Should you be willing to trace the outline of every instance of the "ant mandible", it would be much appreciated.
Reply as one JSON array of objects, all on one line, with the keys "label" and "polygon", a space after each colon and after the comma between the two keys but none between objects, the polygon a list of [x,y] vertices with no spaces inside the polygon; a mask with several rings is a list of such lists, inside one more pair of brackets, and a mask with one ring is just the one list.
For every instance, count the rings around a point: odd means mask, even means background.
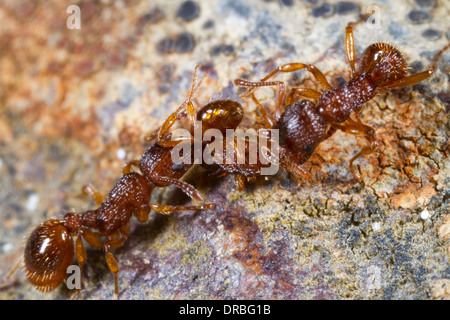
[{"label": "ant mandible", "polygon": [[[392,45],[384,43],[375,43],[369,46],[364,52],[358,70],[355,65],[355,49],[353,33],[353,27],[365,20],[369,15],[365,15],[359,21],[349,23],[346,28],[345,47],[347,58],[350,65],[352,77],[349,82],[339,88],[333,88],[329,83],[323,73],[314,65],[301,63],[288,63],[277,68],[257,82],[253,82],[242,79],[234,79],[234,85],[248,88],[244,95],[249,95],[256,105],[268,127],[279,130],[280,142],[280,165],[289,171],[310,180],[309,175],[299,166],[308,160],[320,142],[328,138],[338,129],[351,134],[365,137],[370,144],[362,148],[350,161],[350,171],[358,181],[362,178],[353,168],[353,162],[363,155],[368,155],[376,149],[378,144],[374,136],[375,132],[373,128],[362,123],[358,115],[364,103],[370,100],[378,94],[385,91],[414,85],[432,76],[436,69],[438,58],[450,47],[450,43],[437,53],[428,70],[407,76],[407,63],[401,52]],[[266,81],[281,72],[293,72],[303,69],[309,70],[319,83],[327,89],[323,94],[315,90],[307,88],[293,88],[286,97],[285,102],[286,107],[283,113],[280,112],[286,90],[284,82],[280,81]],[[258,87],[275,86],[279,87],[274,120],[268,115],[264,108],[255,97],[253,90]],[[296,96],[302,96],[319,100],[315,106],[310,100],[295,101]]]},{"label": "ant mandible", "polygon": [[[20,266],[24,265],[27,277],[37,290],[44,292],[51,291],[60,285],[66,277],[67,268],[72,264],[75,255],[81,270],[86,262],[86,251],[82,239],[92,246],[104,249],[105,257],[108,267],[114,276],[114,297],[118,300],[119,294],[118,277],[119,265],[110,250],[123,245],[130,230],[130,220],[133,215],[141,222],[147,222],[151,208],[160,214],[169,214],[176,211],[213,209],[215,205],[209,204],[194,206],[173,206],[158,204],[150,204],[151,194],[155,187],[163,187],[173,185],[179,187],[192,198],[203,202],[203,198],[198,190],[186,183],[179,180],[193,164],[181,164],[172,163],[171,157],[172,147],[178,143],[168,143],[164,138],[171,125],[181,111],[187,106],[187,111],[190,116],[194,113],[192,98],[196,88],[195,84],[198,65],[193,78],[189,97],[166,121],[159,131],[161,144],[156,143],[147,149],[140,159],[126,163],[123,168],[123,175],[105,198],[91,185],[83,186],[83,192],[89,195],[99,205],[98,209],[85,211],[81,213],[69,212],[65,214],[62,220],[56,219],[50,219],[44,222],[32,231],[26,243],[23,260],[15,267],[7,278],[11,277]],[[226,109],[232,112],[216,117],[202,117],[205,128],[214,126],[222,130],[235,127],[241,122],[243,111],[239,103],[228,100],[212,101],[204,107],[199,115],[215,109]],[[133,171],[132,166],[137,166],[142,174]]]}]

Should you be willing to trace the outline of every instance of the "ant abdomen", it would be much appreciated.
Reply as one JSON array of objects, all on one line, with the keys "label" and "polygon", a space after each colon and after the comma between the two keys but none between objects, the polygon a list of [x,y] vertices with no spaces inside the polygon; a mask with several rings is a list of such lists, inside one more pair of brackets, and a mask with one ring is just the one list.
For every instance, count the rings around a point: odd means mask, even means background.
[{"label": "ant abdomen", "polygon": [[209,103],[202,107],[197,113],[197,120],[202,122],[203,131],[210,129],[216,129],[220,131],[224,136],[226,133],[226,129],[236,129],[242,120],[244,113],[241,104],[235,101],[229,100],[217,100]]},{"label": "ant abdomen", "polygon": [[371,45],[364,51],[359,72],[364,75],[367,80],[369,80],[372,85],[378,86],[382,86],[404,77],[406,76],[407,67],[407,63],[400,51],[392,45],[384,43],[375,43]]},{"label": "ant abdomen", "polygon": [[35,287],[38,291],[48,292],[55,288],[65,279],[67,267],[72,264],[74,255],[74,247],[73,240],[68,231],[60,220],[54,219],[46,221],[33,230],[27,241],[24,254],[24,261],[26,273],[29,280]]}]

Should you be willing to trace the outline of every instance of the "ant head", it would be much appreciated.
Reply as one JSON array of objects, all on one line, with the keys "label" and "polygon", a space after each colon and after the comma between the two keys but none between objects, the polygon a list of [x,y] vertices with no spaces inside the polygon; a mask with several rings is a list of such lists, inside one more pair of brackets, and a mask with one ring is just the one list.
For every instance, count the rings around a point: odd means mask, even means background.
[{"label": "ant head", "polygon": [[398,79],[405,77],[406,73],[407,65],[406,61],[399,50],[393,46],[385,43],[376,43],[369,46],[365,51],[361,62],[360,73],[365,75],[365,78],[369,80],[375,86],[380,87],[387,85]]},{"label": "ant head", "polygon": [[72,263],[74,254],[74,247],[73,240],[68,229],[65,225],[65,221],[55,219],[51,219],[46,221],[34,229],[27,241],[24,254],[24,261],[26,270],[26,274],[30,282],[40,291],[46,292],[55,288],[65,279],[67,267]]},{"label": "ant head", "polygon": [[221,131],[224,136],[226,133],[226,129],[236,129],[242,120],[244,115],[242,106],[238,102],[230,100],[217,100],[209,103],[201,108],[197,113],[197,120],[202,122],[202,127],[204,131],[211,129],[217,129]]}]

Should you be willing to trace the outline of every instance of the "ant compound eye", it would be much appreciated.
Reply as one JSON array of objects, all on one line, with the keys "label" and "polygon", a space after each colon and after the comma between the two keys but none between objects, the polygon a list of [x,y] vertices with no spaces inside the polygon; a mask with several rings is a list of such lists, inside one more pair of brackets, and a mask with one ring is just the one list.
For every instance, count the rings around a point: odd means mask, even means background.
[{"label": "ant compound eye", "polygon": [[46,221],[33,230],[26,244],[24,255],[24,261],[26,270],[26,274],[30,282],[40,291],[46,292],[55,288],[65,279],[67,267],[72,263],[74,254],[74,247],[72,238],[65,227],[63,226],[61,221],[54,219]]}]

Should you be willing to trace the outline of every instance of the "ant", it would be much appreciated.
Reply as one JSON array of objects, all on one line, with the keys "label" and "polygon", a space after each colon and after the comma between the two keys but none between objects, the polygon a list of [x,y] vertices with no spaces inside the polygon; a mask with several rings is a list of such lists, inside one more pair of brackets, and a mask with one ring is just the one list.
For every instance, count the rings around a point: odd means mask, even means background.
[{"label": "ant", "polygon": [[[309,159],[319,144],[330,136],[338,129],[351,134],[365,137],[370,144],[362,148],[350,161],[350,171],[358,182],[362,177],[354,171],[353,162],[362,156],[371,154],[378,146],[373,128],[363,123],[358,116],[364,103],[370,100],[378,94],[385,91],[414,85],[430,77],[436,71],[438,58],[450,47],[450,43],[437,53],[428,70],[407,76],[407,63],[401,52],[392,45],[384,43],[375,43],[369,46],[364,52],[358,70],[355,65],[355,50],[353,32],[353,27],[365,20],[369,15],[365,15],[356,22],[351,22],[346,26],[345,48],[352,75],[350,81],[340,88],[333,88],[329,83],[323,73],[314,65],[301,63],[288,63],[277,68],[257,82],[253,82],[242,79],[234,79],[234,85],[248,88],[242,96],[250,96],[261,114],[266,125],[270,128],[279,130],[280,150],[280,165],[297,176],[302,176],[311,182],[311,177],[299,166]],[[309,71],[319,83],[328,90],[323,93],[307,88],[293,88],[286,97],[284,113],[280,112],[286,90],[284,81],[266,81],[281,72],[293,72],[304,69]],[[278,98],[275,111],[275,119],[270,117],[254,95],[253,90],[258,87],[271,86],[278,86]],[[302,96],[319,100],[316,105],[308,100],[295,101],[296,96]]]},{"label": "ant", "polygon": [[[205,162],[204,156],[199,163],[203,168],[214,171],[208,175],[223,176],[227,174],[234,174],[237,188],[243,191],[246,181],[254,182],[257,176],[261,176],[261,169],[270,165],[267,163],[261,163],[260,156],[256,150],[257,157],[255,163],[248,163],[249,155],[249,136],[242,140],[237,136],[232,136],[232,142],[225,141],[223,137],[227,136],[226,132],[228,129],[235,130],[241,122],[243,118],[243,109],[239,102],[231,100],[216,100],[208,104],[197,110],[192,101],[188,103],[187,111],[179,109],[170,117],[166,121],[161,128],[153,133],[151,137],[157,137],[158,144],[173,147],[183,142],[196,143],[200,142],[202,147],[202,155],[209,145],[206,141],[210,141],[212,137],[216,139],[215,135],[210,136],[208,130],[213,129],[218,130],[222,139],[217,142],[220,146],[215,146],[213,153],[211,149],[207,150],[213,156],[212,163]],[[190,124],[190,136],[178,139],[174,139],[172,135],[166,132],[174,125],[175,121],[187,117]],[[192,138],[196,123],[201,122],[201,141],[196,140],[197,137]],[[244,142],[244,150],[239,149],[238,143]],[[242,164],[236,157],[240,158],[243,162]],[[264,156],[270,160],[270,155]],[[273,161],[277,160],[272,157]],[[228,153],[232,148],[232,152]]]},{"label": "ant", "polygon": [[[67,212],[62,219],[48,219],[32,231],[26,243],[23,260],[18,263],[8,276],[7,280],[24,264],[27,277],[37,290],[47,292],[59,286],[65,278],[67,269],[72,263],[75,255],[81,270],[86,262],[86,252],[83,239],[90,245],[104,250],[106,262],[114,277],[114,298],[118,300],[119,294],[118,277],[119,265],[110,250],[123,245],[130,230],[130,219],[134,215],[139,222],[146,222],[151,209],[162,214],[169,214],[176,211],[195,210],[205,210],[214,208],[213,203],[196,206],[173,206],[150,203],[152,190],[156,187],[177,186],[193,199],[203,202],[203,197],[194,187],[179,180],[193,164],[173,163],[170,156],[174,146],[181,142],[176,141],[171,143],[168,139],[167,131],[185,107],[190,118],[195,116],[192,97],[196,89],[195,84],[198,66],[195,70],[189,97],[165,122],[159,131],[160,140],[148,148],[139,160],[131,161],[125,164],[122,171],[123,175],[105,198],[91,185],[84,186],[82,191],[90,196],[100,207],[80,213]],[[218,100],[209,103],[198,112],[204,128],[213,127],[222,130],[229,128],[236,128],[242,119],[243,109],[239,103],[229,100]],[[215,110],[227,110],[231,112],[216,114]],[[139,168],[140,173],[132,171],[134,165]]]},{"label": "ant", "polygon": [[[130,229],[130,220],[133,215],[141,222],[147,221],[151,209],[163,215],[186,210],[205,210],[214,208],[213,204],[194,206],[173,206],[150,203],[152,190],[157,187],[176,186],[192,198],[203,202],[203,197],[194,187],[180,180],[194,163],[174,163],[171,157],[173,149],[181,143],[187,143],[190,148],[196,142],[192,139],[173,140],[169,130],[179,118],[187,117],[194,128],[197,120],[202,122],[202,134],[208,129],[217,129],[223,133],[227,129],[236,129],[243,117],[243,109],[239,103],[231,100],[218,100],[210,102],[198,110],[192,100],[196,88],[197,66],[194,75],[188,99],[174,112],[167,119],[157,132],[158,141],[148,148],[140,159],[126,163],[122,171],[123,175],[105,198],[93,186],[87,185],[83,189],[100,207],[80,213],[70,212],[65,214],[62,220],[50,219],[38,226],[30,235],[25,247],[24,258],[13,271],[24,264],[27,277],[38,290],[46,292],[57,288],[65,278],[67,269],[75,256],[81,269],[86,262],[86,251],[82,240],[95,247],[104,249],[106,262],[114,277],[114,298],[119,298],[118,274],[119,266],[110,250],[123,246]],[[321,71],[312,65],[300,63],[286,64],[274,70],[257,83],[239,79],[234,80],[235,85],[250,88],[247,92],[256,104],[268,127],[279,130],[281,151],[279,157],[280,165],[297,177],[301,176],[310,180],[309,175],[299,166],[307,161],[319,144],[338,130],[365,137],[370,143],[350,160],[350,169],[356,178],[361,178],[353,169],[353,162],[361,156],[370,154],[378,146],[374,137],[374,129],[362,123],[358,116],[363,104],[381,92],[416,84],[431,76],[435,70],[438,58],[450,45],[442,49],[433,60],[429,70],[406,76],[407,64],[399,50],[388,44],[376,43],[366,48],[359,70],[355,66],[355,54],[353,34],[353,27],[363,20],[349,24],[346,29],[346,51],[353,77],[344,87],[333,89]],[[280,72],[293,72],[305,68],[310,71],[318,82],[329,90],[322,94],[312,89],[293,88],[285,99],[286,110],[280,112],[285,93],[285,84],[280,81],[266,81]],[[275,85],[280,87],[274,120],[269,116],[252,92],[254,88]],[[241,187],[245,177],[250,178],[260,175],[261,162],[252,165],[235,163],[219,165],[221,171],[237,174]],[[297,96],[319,99],[317,106],[307,100],[296,101]],[[139,168],[140,173],[133,171],[133,167]],[[209,144],[202,142],[202,149]]]},{"label": "ant", "polygon": [[[209,145],[208,141],[212,140],[207,130],[213,129],[218,130],[222,138],[226,136],[227,130],[235,130],[239,125],[243,119],[244,114],[243,109],[240,103],[229,99],[213,101],[198,109],[195,105],[192,99],[188,99],[185,105],[181,105],[171,116],[169,116],[162,126],[151,134],[148,139],[157,138],[157,144],[167,147],[174,147],[180,143],[187,142],[191,144],[196,142],[202,144],[202,154]],[[238,148],[236,139],[231,145],[227,145],[227,141],[223,140],[220,144],[219,150],[214,149],[215,158],[213,163],[206,163],[204,158],[200,159],[199,164],[203,167],[209,170],[215,170],[209,175],[214,175],[223,176],[227,174],[234,174],[237,188],[243,190],[246,180],[254,182],[256,177],[262,174],[260,169],[269,165],[264,164],[258,159],[255,164],[244,163],[242,164],[237,162],[236,155],[244,159],[244,161],[248,159],[248,140],[245,140],[245,154]],[[169,129],[174,125],[176,121],[187,117],[190,127],[190,135],[186,137],[175,138],[169,133]],[[201,122],[201,141],[195,140],[196,137],[194,131],[198,122]],[[231,154],[226,153],[229,146],[232,150]]]}]

